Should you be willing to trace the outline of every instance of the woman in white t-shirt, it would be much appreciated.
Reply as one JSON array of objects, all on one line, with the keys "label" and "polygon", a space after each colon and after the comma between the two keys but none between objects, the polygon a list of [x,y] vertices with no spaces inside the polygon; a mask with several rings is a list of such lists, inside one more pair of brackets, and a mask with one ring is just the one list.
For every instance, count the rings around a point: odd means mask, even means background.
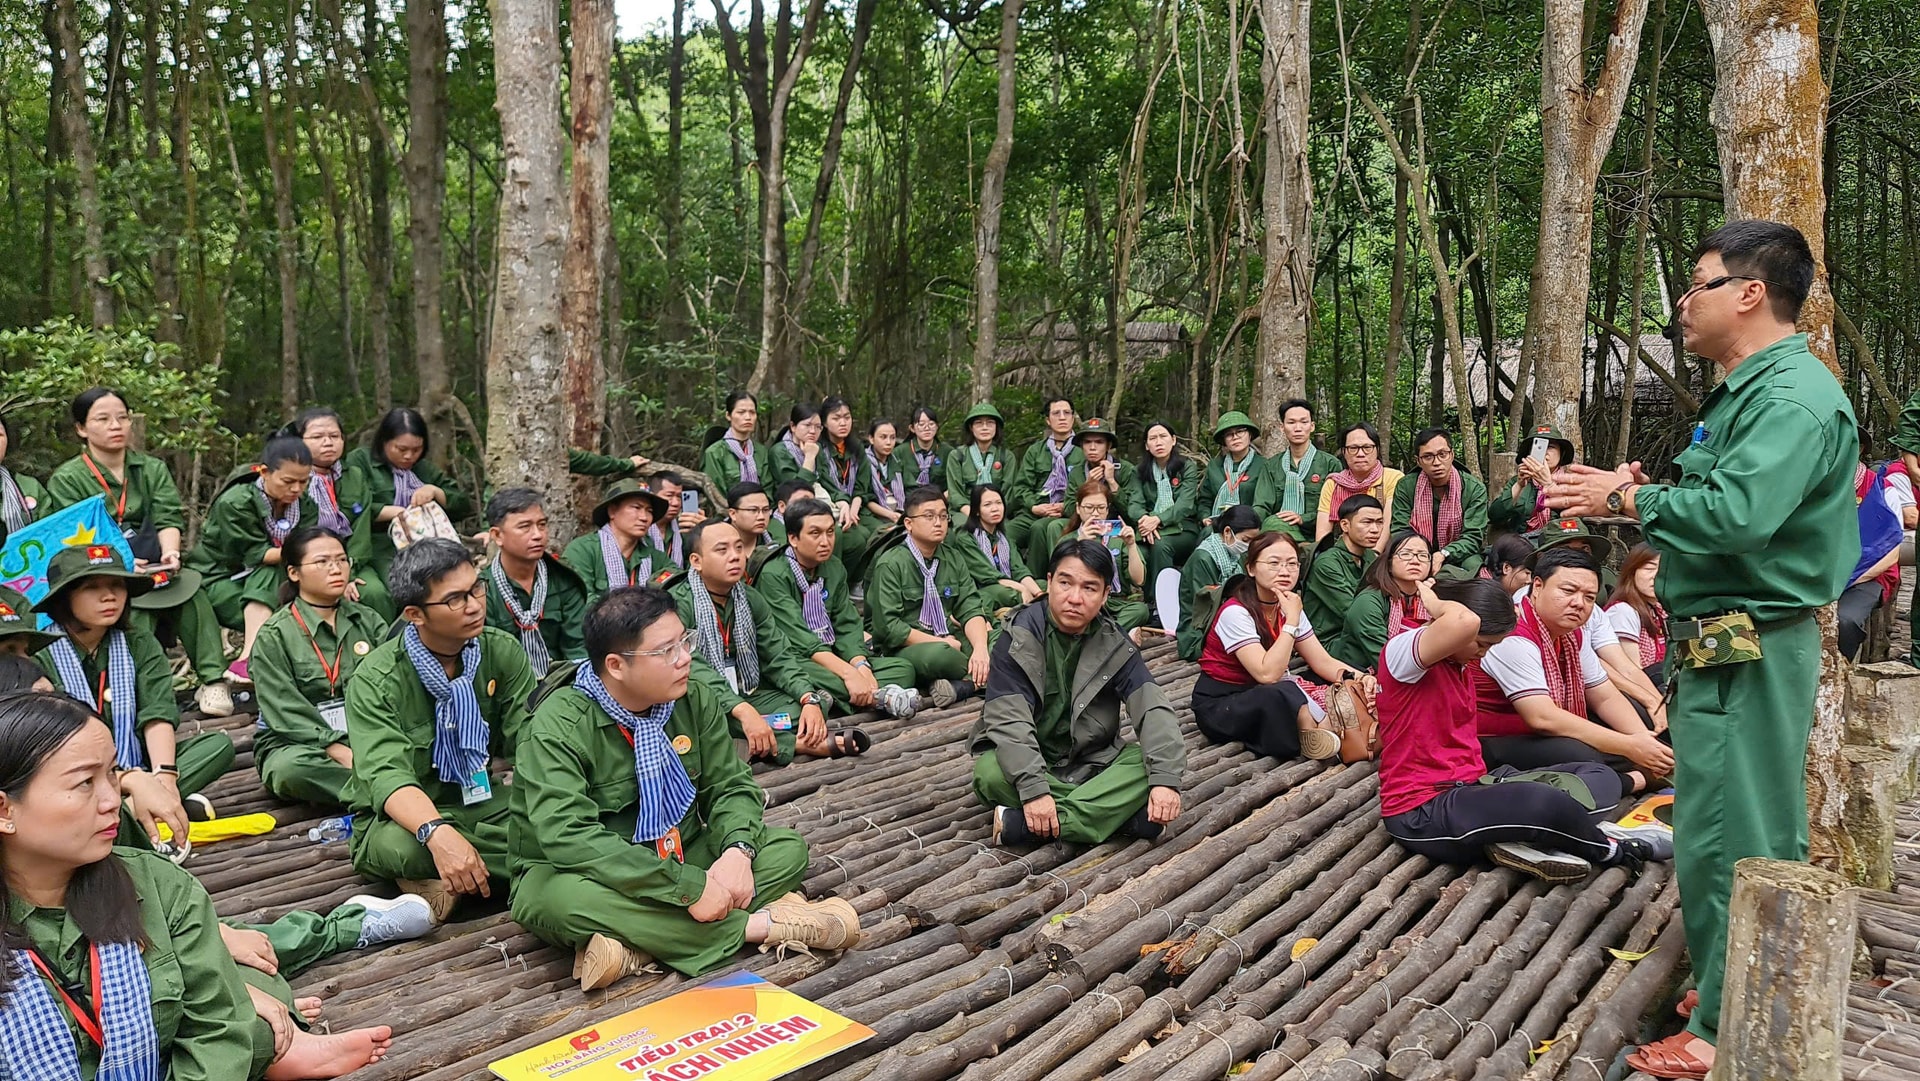
[{"label": "woman in white t-shirt", "polygon": [[1658,552],[1642,542],[1632,549],[1622,564],[1619,581],[1604,611],[1609,623],[1631,657],[1637,657],[1639,666],[1657,686],[1662,685],[1667,647],[1666,616],[1655,595],[1654,585],[1660,563]]},{"label": "woman in white t-shirt", "polygon": [[1329,687],[1289,675],[1289,666],[1297,655],[1317,677],[1330,681],[1362,677],[1370,698],[1375,688],[1371,676],[1361,676],[1331,656],[1316,637],[1296,589],[1300,575],[1300,545],[1284,532],[1265,532],[1251,542],[1244,558],[1248,573],[1235,576],[1224,585],[1220,605],[1205,638],[1192,702],[1198,728],[1215,743],[1239,742],[1254,752],[1279,758],[1333,759],[1339,752],[1339,735],[1324,725],[1324,700]]}]

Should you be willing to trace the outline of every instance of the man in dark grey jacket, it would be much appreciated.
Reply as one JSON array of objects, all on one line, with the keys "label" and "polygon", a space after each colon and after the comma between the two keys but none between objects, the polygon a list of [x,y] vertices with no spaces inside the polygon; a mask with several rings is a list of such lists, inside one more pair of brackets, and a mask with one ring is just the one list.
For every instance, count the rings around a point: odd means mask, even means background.
[{"label": "man in dark grey jacket", "polygon": [[[1127,635],[1103,612],[1115,566],[1107,547],[1095,542],[1069,538],[1054,548],[1047,574],[1047,596],[1017,611],[995,645],[983,711],[971,734],[975,793],[993,811],[995,844],[1055,838],[1086,844],[1102,843],[1124,826],[1139,837],[1153,838],[1181,812],[1179,786],[1186,758],[1176,714]],[[1139,743],[1124,743],[1119,730],[1122,706],[1139,734]]]}]

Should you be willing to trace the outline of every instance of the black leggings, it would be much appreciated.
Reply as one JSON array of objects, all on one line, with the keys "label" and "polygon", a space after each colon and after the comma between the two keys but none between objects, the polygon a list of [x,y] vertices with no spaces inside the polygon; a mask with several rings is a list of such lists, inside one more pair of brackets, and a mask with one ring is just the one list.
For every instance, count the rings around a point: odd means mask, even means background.
[{"label": "black leggings", "polygon": [[[1554,764],[1553,771],[1574,775],[1587,786],[1596,804],[1592,811],[1562,789],[1537,781],[1512,781],[1494,784],[1463,784],[1444,790],[1417,808],[1385,819],[1387,833],[1409,850],[1441,862],[1470,863],[1479,860],[1486,846],[1501,842],[1519,842],[1570,853],[1598,863],[1607,859],[1614,846],[1597,825],[1611,817],[1623,792],[1618,773],[1596,762]],[[1495,778],[1512,777],[1520,771],[1501,766],[1488,775]]]},{"label": "black leggings", "polygon": [[1231,685],[1203,675],[1197,680],[1191,699],[1197,727],[1213,743],[1239,742],[1257,754],[1286,759],[1299,757],[1299,715],[1308,704],[1304,693],[1290,679],[1271,684]]},{"label": "black leggings", "polygon": [[1628,758],[1600,751],[1588,744],[1573,737],[1541,735],[1508,735],[1504,736],[1480,736],[1480,743],[1484,762],[1490,768],[1505,766],[1518,770],[1557,769],[1562,763],[1579,762],[1598,763],[1624,776],[1627,772],[1638,769]]}]

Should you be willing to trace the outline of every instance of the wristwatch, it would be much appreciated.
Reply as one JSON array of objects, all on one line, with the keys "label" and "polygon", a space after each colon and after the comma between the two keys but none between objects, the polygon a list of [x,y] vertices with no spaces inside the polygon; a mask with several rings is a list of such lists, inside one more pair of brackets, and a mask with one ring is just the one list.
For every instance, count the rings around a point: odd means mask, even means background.
[{"label": "wristwatch", "polygon": [[1625,509],[1625,495],[1630,488],[1636,487],[1635,482],[1630,481],[1621,485],[1608,495],[1605,501],[1605,506],[1609,514],[1616,515],[1623,514]]},{"label": "wristwatch", "polygon": [[434,818],[425,823],[414,832],[418,842],[423,845],[428,844],[432,833],[438,828],[447,824],[443,818]]},{"label": "wristwatch", "polygon": [[743,840],[737,841],[727,846],[727,849],[740,849],[747,855],[750,861],[757,856],[757,849],[749,842]]},{"label": "wristwatch", "polygon": [[801,706],[817,706],[824,713],[830,710],[833,701],[830,695],[819,691],[813,691],[802,695],[800,699]]}]

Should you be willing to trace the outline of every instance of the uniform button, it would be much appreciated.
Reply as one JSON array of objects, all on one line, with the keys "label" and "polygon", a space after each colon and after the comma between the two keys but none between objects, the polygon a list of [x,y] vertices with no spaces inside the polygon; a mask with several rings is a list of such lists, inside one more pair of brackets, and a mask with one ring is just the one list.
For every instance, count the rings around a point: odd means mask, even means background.
[{"label": "uniform button", "polygon": [[680,901],[684,904],[691,904],[692,900],[689,896],[683,895]]}]

